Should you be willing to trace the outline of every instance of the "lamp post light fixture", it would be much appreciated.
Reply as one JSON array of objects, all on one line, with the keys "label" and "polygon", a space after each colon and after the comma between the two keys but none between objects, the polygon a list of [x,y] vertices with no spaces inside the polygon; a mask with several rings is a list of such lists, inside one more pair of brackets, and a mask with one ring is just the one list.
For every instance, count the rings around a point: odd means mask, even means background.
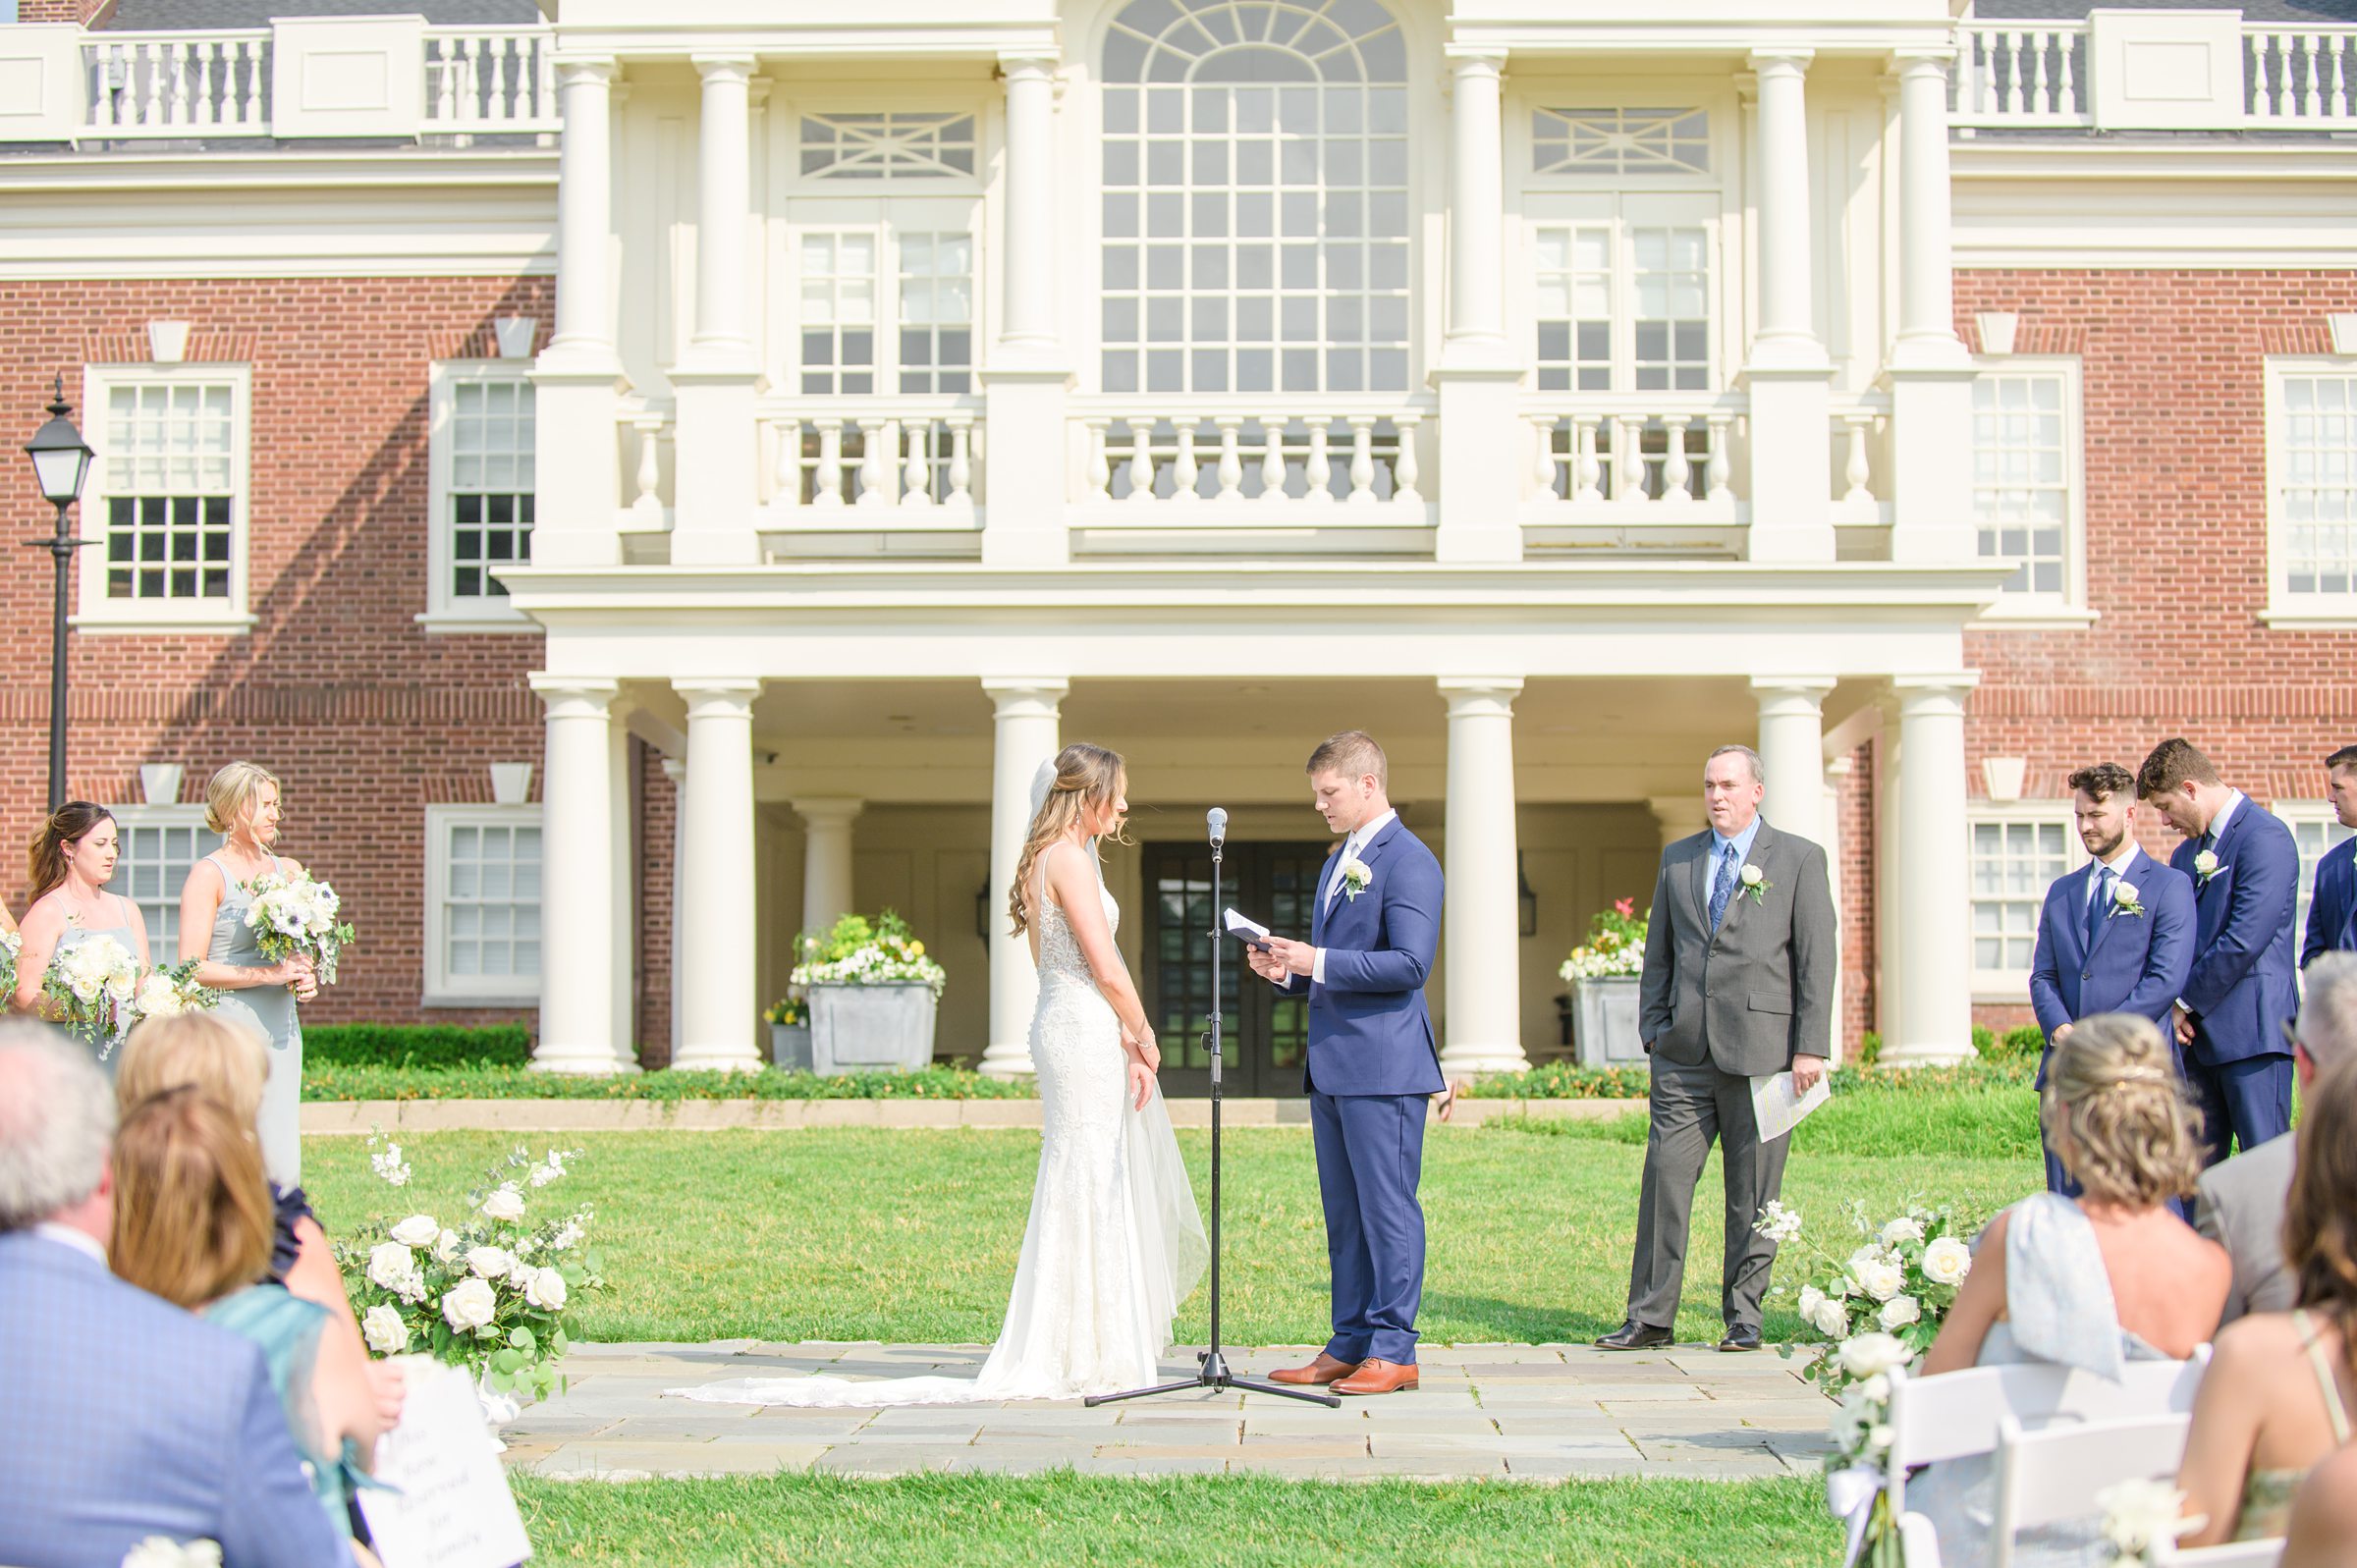
[{"label": "lamp post light fixture", "polygon": [[66,802],[67,583],[72,551],[88,542],[69,533],[68,513],[80,496],[94,454],[69,416],[72,406],[63,399],[62,374],[57,377],[47,412],[51,415],[24,449],[32,461],[40,493],[56,509],[53,536],[25,542],[31,548],[46,549],[52,554],[55,577],[48,776],[49,811],[54,812]]}]

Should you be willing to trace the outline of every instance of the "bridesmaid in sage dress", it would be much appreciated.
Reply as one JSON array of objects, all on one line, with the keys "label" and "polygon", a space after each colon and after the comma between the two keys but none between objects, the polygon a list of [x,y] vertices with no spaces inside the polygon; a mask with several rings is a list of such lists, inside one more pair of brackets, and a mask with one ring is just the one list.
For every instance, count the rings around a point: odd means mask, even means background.
[{"label": "bridesmaid in sage dress", "polygon": [[[41,983],[56,954],[105,935],[120,943],[145,968],[149,960],[143,914],[134,902],[104,890],[119,860],[120,838],[116,821],[104,807],[87,802],[70,802],[46,819],[29,851],[29,875],[33,895],[20,933],[23,940],[13,1005],[18,1012],[47,1018]],[[121,1034],[99,1044],[94,1053],[111,1078]]]},{"label": "bridesmaid in sage dress", "polygon": [[269,874],[298,875],[301,865],[272,851],[279,835],[281,792],[276,777],[254,763],[232,762],[216,773],[207,787],[206,826],[225,838],[222,847],[192,866],[181,897],[180,960],[198,959],[197,983],[226,993],[215,1011],[257,1030],[269,1046],[269,1066],[258,1130],[269,1177],[285,1188],[301,1186],[300,1116],[301,1042],[298,1003],[317,995],[311,959],[300,955],[273,961],[262,955],[255,933],[246,925],[256,880]]}]

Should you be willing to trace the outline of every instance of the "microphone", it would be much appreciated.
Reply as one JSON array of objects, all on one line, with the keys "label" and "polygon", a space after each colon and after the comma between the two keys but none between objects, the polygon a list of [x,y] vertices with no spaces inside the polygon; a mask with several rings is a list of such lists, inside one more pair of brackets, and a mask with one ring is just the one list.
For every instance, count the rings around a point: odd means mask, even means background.
[{"label": "microphone", "polygon": [[1213,807],[1207,813],[1207,821],[1209,841],[1215,848],[1223,844],[1227,829],[1229,813],[1223,808]]}]

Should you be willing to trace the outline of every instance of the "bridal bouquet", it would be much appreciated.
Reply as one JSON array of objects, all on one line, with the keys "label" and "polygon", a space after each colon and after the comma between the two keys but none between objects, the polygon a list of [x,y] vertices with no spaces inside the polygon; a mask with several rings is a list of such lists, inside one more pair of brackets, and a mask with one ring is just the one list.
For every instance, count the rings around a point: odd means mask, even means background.
[{"label": "bridal bouquet", "polygon": [[[0,998],[13,998],[16,987],[18,962],[22,947],[22,936],[16,932],[0,933]],[[6,1005],[6,1001],[0,1001],[0,1005]]]},{"label": "bridal bouquet", "polygon": [[946,984],[946,971],[927,955],[922,942],[914,940],[905,921],[896,911],[886,909],[873,924],[861,915],[846,914],[824,938],[806,933],[800,940],[799,961],[790,974],[790,984],[798,991],[814,985],[927,985],[938,1000]]},{"label": "bridal bouquet", "polygon": [[1578,980],[1639,975],[1642,970],[1650,909],[1642,920],[1635,915],[1633,897],[1616,900],[1612,908],[1592,916],[1589,941],[1573,948],[1559,970],[1559,977],[1568,984]]},{"label": "bridal bouquet", "polygon": [[296,954],[312,957],[320,985],[334,985],[341,951],[356,940],[352,925],[338,921],[342,901],[331,886],[305,872],[292,877],[274,873],[262,875],[253,882],[254,897],[246,918],[263,955],[275,962]]},{"label": "bridal bouquet", "polygon": [[[465,1217],[447,1225],[430,1213],[416,1212],[389,1224],[380,1218],[335,1246],[369,1349],[381,1358],[416,1350],[471,1374],[485,1397],[548,1395],[557,1385],[556,1364],[577,1333],[571,1315],[582,1298],[605,1288],[600,1254],[584,1246],[594,1213],[588,1204],[536,1220],[529,1214],[540,1190],[563,1179],[579,1152],[551,1150],[539,1161],[519,1145],[465,1200]],[[369,1139],[371,1169],[389,1187],[407,1187],[411,1171],[396,1144],[379,1153],[375,1135]]]},{"label": "bridal bouquet", "polygon": [[137,1022],[151,1018],[176,1016],[189,1011],[208,1010],[221,1000],[221,992],[198,984],[194,978],[199,960],[189,960],[177,966],[150,970],[137,984],[130,1004],[130,1021]]},{"label": "bridal bouquet", "polygon": [[135,1000],[141,970],[136,955],[114,937],[101,934],[68,947],[61,945],[42,980],[42,994],[51,1006],[47,1015],[100,1051],[102,1058],[111,1054],[113,1043],[136,1017]]}]

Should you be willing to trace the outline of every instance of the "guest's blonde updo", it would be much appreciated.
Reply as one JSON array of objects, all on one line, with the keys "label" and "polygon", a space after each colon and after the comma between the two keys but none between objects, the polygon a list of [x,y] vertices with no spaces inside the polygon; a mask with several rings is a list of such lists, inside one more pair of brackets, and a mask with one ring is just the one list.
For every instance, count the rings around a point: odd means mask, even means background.
[{"label": "guest's blonde updo", "polygon": [[[1023,898],[1039,856],[1088,812],[1104,807],[1122,794],[1125,768],[1120,753],[1082,741],[1066,746],[1055,760],[1053,778],[1031,820],[1009,897],[1014,935],[1022,936],[1030,925]],[[1116,842],[1128,842],[1117,822],[1111,835]]]},{"label": "guest's blonde updo", "polygon": [[245,761],[233,761],[216,772],[207,785],[205,823],[210,832],[227,837],[263,784],[279,788],[283,802],[284,789],[276,776],[258,764]]},{"label": "guest's blonde updo", "polygon": [[2041,1121],[2051,1147],[2089,1199],[2143,1210],[2193,1191],[2201,1170],[2200,1114],[2183,1094],[2170,1054],[2157,1026],[2142,1016],[2106,1012],[2079,1021],[2053,1054],[2041,1107]]}]

